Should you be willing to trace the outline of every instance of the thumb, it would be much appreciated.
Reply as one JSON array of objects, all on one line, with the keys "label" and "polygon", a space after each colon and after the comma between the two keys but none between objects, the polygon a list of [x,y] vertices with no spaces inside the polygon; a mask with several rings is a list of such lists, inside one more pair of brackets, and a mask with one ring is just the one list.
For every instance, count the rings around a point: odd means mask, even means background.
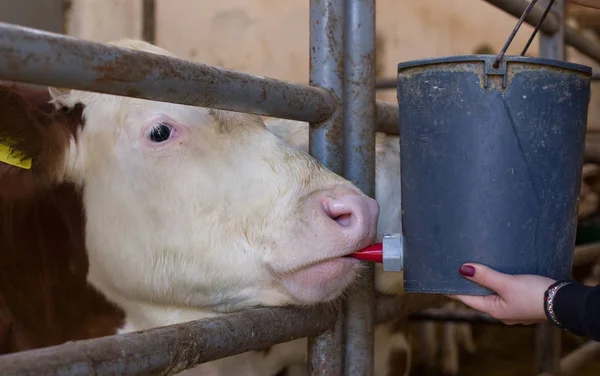
[{"label": "thumb", "polygon": [[501,273],[481,264],[463,264],[459,270],[460,274],[470,280],[495,292],[499,295],[502,296],[507,289],[508,284],[512,281],[513,276]]}]

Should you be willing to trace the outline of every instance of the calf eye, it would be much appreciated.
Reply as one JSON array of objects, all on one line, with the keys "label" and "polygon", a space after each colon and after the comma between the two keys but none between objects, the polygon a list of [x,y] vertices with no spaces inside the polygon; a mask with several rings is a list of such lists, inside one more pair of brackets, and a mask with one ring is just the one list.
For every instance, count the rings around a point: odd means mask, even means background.
[{"label": "calf eye", "polygon": [[157,142],[163,142],[169,139],[172,133],[172,128],[173,127],[168,124],[164,123],[161,123],[151,129],[149,133],[149,137],[152,141]]}]

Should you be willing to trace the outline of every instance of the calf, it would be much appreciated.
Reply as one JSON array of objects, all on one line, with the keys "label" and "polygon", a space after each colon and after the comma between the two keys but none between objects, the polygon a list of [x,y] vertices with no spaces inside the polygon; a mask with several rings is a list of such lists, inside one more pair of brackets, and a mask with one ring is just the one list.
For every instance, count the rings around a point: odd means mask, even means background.
[{"label": "calf", "polygon": [[[13,334],[9,350],[15,351],[100,335],[135,331],[219,315],[260,306],[304,305],[331,301],[341,296],[361,274],[360,262],[344,256],[375,241],[379,206],[343,178],[322,167],[316,160],[270,133],[259,116],[52,87],[49,92],[58,111],[50,113],[26,101],[16,90],[4,86],[0,92],[0,141],[17,154],[3,155],[0,165],[1,243],[2,264],[2,310],[5,324],[0,328]],[[251,352],[202,365],[186,373],[230,374],[243,369],[247,375],[272,375],[286,365],[306,358],[305,341],[300,340],[278,345],[266,352]],[[73,331],[59,330],[38,342],[43,330],[68,317],[58,317],[58,312],[71,312]],[[169,52],[141,41],[120,41],[117,46],[172,56]],[[24,321],[22,312],[33,313],[27,293],[35,293],[35,286],[40,287],[38,305],[44,308]],[[105,322],[94,321],[94,311],[105,312]],[[95,295],[84,279],[103,296]],[[393,333],[387,337],[394,343]]]}]

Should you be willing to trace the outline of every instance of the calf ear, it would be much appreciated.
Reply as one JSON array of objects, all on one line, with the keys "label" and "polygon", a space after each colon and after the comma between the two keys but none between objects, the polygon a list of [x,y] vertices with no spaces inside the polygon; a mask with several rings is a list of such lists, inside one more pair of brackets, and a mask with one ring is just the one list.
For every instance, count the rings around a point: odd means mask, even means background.
[{"label": "calf ear", "polygon": [[69,172],[68,154],[73,152],[78,127],[82,124],[82,109],[80,105],[68,113],[57,112],[51,114],[45,113],[32,103],[26,100],[22,94],[12,88],[0,86],[0,197],[4,199],[22,198],[27,197],[64,182]]},{"label": "calf ear", "polygon": [[75,104],[70,102],[70,95],[72,91],[71,89],[60,88],[54,87],[48,87],[48,93],[51,97],[51,101],[56,108],[60,108],[64,107],[69,108],[74,107]]}]

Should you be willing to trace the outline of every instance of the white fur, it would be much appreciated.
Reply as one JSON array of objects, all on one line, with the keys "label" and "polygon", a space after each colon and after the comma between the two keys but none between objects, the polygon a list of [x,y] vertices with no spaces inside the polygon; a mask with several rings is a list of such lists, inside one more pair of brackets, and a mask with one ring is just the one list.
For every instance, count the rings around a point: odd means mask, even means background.
[{"label": "white fur", "polygon": [[[126,322],[120,333],[129,332],[214,316],[257,306],[302,305],[329,301],[342,295],[360,273],[360,262],[342,257],[373,242],[376,236],[377,204],[344,179],[324,168],[306,153],[288,145],[267,130],[259,116],[95,93],[51,88],[50,92],[56,105],[69,107],[83,103],[85,123],[77,138],[69,147],[63,169],[64,180],[74,182],[82,188],[86,219],[86,243],[89,259],[88,282],[125,311]],[[299,353],[301,340],[275,346],[266,357],[257,351],[202,365],[188,373],[217,375],[238,374],[233,369],[244,369],[244,374],[270,376],[285,365],[304,361],[306,345]],[[147,140],[148,128],[162,121],[174,125],[178,133],[172,140],[157,144]],[[140,41],[120,41],[117,46],[172,56],[169,52]],[[345,225],[333,218],[351,211],[351,222]]]}]

